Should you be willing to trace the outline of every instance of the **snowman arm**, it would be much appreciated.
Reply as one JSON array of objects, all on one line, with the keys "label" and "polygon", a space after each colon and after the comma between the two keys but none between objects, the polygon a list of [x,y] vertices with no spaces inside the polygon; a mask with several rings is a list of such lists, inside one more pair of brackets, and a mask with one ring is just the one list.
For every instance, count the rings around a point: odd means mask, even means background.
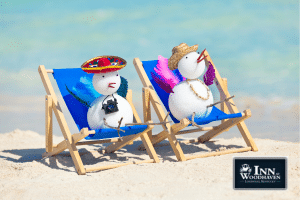
[{"label": "snowman arm", "polygon": [[79,97],[70,90],[69,89],[66,85],[65,85],[68,92],[77,100],[81,103],[85,105],[86,107],[90,108],[91,107],[89,103],[86,101],[85,101]]},{"label": "snowman arm", "polygon": [[203,77],[204,81],[207,86],[212,85],[215,78],[215,71],[213,66],[210,61],[209,63],[208,61],[208,65],[209,65],[207,70]]}]

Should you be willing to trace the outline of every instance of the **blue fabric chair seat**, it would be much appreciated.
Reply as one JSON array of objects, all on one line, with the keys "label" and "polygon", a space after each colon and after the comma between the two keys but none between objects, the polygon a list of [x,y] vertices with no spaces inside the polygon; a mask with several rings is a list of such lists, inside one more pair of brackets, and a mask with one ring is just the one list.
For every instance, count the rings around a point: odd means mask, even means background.
[{"label": "blue fabric chair seat", "polygon": [[[111,138],[119,137],[117,131],[118,130],[107,128],[109,129],[102,129],[94,130],[97,132],[94,134],[92,134],[86,137],[85,139],[90,140],[98,139]],[[130,135],[139,133],[143,131],[147,128],[147,125],[136,125],[134,126],[129,126],[121,127],[120,129],[125,131],[125,133],[121,131],[119,131],[119,133],[121,137]]]},{"label": "blue fabric chair seat", "polygon": [[[70,91],[78,96],[89,104],[94,100],[101,95],[93,88],[92,81],[93,74],[88,74],[80,68],[70,68],[66,69],[53,69],[53,75],[56,81],[67,107],[77,126],[80,131],[83,128],[90,128],[87,121],[87,117],[88,107],[82,103],[72,96],[68,90],[69,89]],[[95,130],[96,132],[95,134],[87,136],[85,139],[89,140],[100,139],[104,139],[118,137],[117,130],[108,128],[109,129],[103,129]],[[120,127],[120,128],[126,132],[119,131],[121,137],[125,136],[139,133],[143,131],[147,128],[147,125],[137,125],[133,126]]]},{"label": "blue fabric chair seat", "polygon": [[[213,121],[217,121],[220,120],[233,118],[242,117],[242,114],[240,113],[231,114],[227,114],[218,109],[217,107],[213,106],[212,110],[210,114],[210,115],[205,118],[194,118],[194,122],[198,124],[198,125],[202,125],[207,124]],[[192,117],[189,117],[189,119],[190,121]]]}]

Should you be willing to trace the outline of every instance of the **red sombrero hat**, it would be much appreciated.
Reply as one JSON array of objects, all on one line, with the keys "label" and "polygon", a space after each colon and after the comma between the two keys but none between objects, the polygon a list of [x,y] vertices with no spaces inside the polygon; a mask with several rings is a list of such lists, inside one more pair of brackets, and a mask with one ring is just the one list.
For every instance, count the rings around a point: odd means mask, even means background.
[{"label": "red sombrero hat", "polygon": [[98,56],[87,61],[81,65],[82,70],[88,73],[103,73],[115,71],[119,70],[125,67],[127,63],[124,59],[117,56]]}]

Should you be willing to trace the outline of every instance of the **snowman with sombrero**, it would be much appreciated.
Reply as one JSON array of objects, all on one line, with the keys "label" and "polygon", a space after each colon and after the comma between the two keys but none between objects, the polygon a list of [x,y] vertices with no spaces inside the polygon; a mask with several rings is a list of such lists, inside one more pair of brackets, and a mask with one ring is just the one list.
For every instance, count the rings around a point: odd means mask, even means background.
[{"label": "snowman with sombrero", "polygon": [[[118,71],[126,66],[126,61],[120,57],[114,56],[100,56],[91,59],[82,64],[81,69],[88,73],[94,73],[92,83],[95,90],[102,95],[93,101],[88,109],[87,118],[88,123],[91,129],[100,129],[112,127],[120,127],[125,126],[126,123],[133,123],[133,112],[129,103],[125,98],[127,91],[127,83],[126,79],[120,77]],[[120,86],[126,91],[119,91]],[[118,95],[123,92],[122,96]],[[125,83],[126,87],[122,87]]]}]

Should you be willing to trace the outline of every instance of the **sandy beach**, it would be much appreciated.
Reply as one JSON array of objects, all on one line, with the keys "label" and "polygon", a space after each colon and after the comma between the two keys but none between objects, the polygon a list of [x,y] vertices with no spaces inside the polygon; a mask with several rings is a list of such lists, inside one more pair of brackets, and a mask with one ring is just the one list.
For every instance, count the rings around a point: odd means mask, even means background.
[{"label": "sandy beach", "polygon": [[[228,1],[166,0],[138,1],[104,1],[72,0],[56,1],[14,0],[0,1],[0,200],[91,200],[95,199],[141,200],[145,199],[196,200],[202,199],[209,200],[300,200],[300,126],[299,21],[299,1],[288,1],[282,0],[248,1],[232,0]],[[102,123],[101,105],[96,98],[101,94],[126,93],[126,87],[132,91],[132,102],[142,122],[150,120],[157,124],[161,121],[169,109],[171,114],[188,111],[185,117],[195,112],[200,115],[200,111],[209,104],[219,102],[225,98],[232,98],[224,104],[214,105],[227,113],[236,113],[251,109],[251,116],[244,121],[257,147],[257,152],[250,151],[178,162],[167,139],[154,147],[160,162],[127,165],[122,167],[78,175],[68,149],[53,157],[41,157],[45,150],[45,123],[51,124],[54,146],[61,143],[60,147],[65,147],[64,139],[60,126],[64,126],[74,135],[91,120]],[[287,157],[287,190],[234,190],[234,157]],[[85,145],[77,146],[84,167],[98,169],[102,166],[149,159],[147,152],[141,149],[142,140],[137,141],[111,154],[102,153],[109,144]],[[206,133],[177,134],[177,138],[186,156],[203,154],[211,152],[233,151],[237,148],[249,149],[243,139],[238,126],[234,126],[218,135],[209,142],[186,144],[183,140],[194,139]],[[252,163],[238,163],[235,171],[255,174],[259,168]],[[131,123],[130,107],[123,99],[117,102],[118,114],[125,113]],[[259,164],[261,169],[273,174],[272,178],[282,174],[278,165],[263,166]],[[198,123],[202,127],[218,127],[224,118],[218,114],[218,120],[208,124]],[[160,123],[152,129],[153,136],[164,130]],[[87,113],[94,107],[99,107],[96,118]],[[56,112],[46,112],[52,105]],[[183,130],[196,128],[190,125]],[[170,114],[167,118],[173,126]],[[42,73],[40,65],[46,67]],[[147,102],[150,98],[150,110]],[[123,116],[122,123],[127,121]]]},{"label": "sandy beach", "polygon": [[[44,136],[32,131],[22,131],[18,129],[12,132],[0,134],[0,199],[129,199],[245,199],[298,199],[300,195],[300,184],[299,143],[277,141],[266,139],[254,139],[258,147],[259,152],[248,152],[205,158],[199,158],[184,162],[177,162],[170,145],[162,145],[155,148],[161,162],[156,164],[147,164],[131,165],[103,171],[91,173],[81,176],[77,175],[72,160],[67,151],[57,156],[43,159],[41,155],[44,151]],[[288,190],[233,190],[233,156],[288,156]],[[113,154],[102,155],[101,151],[106,145],[78,146],[84,165],[99,166],[104,164],[148,158],[144,151],[137,150],[142,141],[137,141]],[[182,144],[183,151],[188,154],[202,153],[213,151],[245,146],[242,138],[234,138],[230,139],[216,139],[203,144]],[[54,136],[54,143],[60,142],[64,137]]]}]

